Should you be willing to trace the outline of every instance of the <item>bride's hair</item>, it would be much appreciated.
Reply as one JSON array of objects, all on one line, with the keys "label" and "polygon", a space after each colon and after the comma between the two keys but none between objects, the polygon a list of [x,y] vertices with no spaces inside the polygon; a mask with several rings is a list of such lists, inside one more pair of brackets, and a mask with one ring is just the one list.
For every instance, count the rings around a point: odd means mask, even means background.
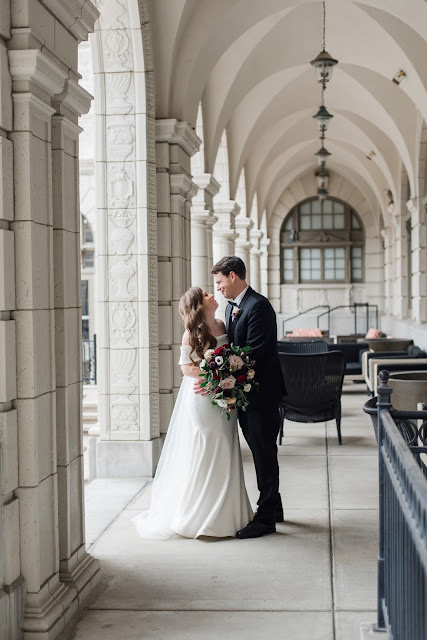
[{"label": "bride's hair", "polygon": [[204,292],[200,287],[192,287],[183,294],[180,300],[179,307],[179,312],[183,320],[185,328],[189,333],[189,344],[191,348],[191,352],[196,352],[198,357],[202,358],[205,351],[209,348],[215,348],[217,343],[216,339],[212,334],[207,322],[203,306]]}]

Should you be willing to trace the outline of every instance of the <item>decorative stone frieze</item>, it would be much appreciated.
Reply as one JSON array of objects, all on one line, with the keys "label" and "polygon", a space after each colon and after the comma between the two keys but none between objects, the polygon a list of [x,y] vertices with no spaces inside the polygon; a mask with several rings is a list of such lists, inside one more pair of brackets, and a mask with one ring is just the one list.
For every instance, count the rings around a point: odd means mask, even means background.
[{"label": "decorative stone frieze", "polygon": [[157,215],[155,151],[153,111],[147,105],[153,89],[148,74],[137,13],[124,2],[111,2],[108,11],[103,11],[104,3],[98,2],[101,13],[95,36],[94,76],[96,91],[95,107],[98,133],[97,166],[97,193],[98,201],[97,222],[98,326],[97,331],[99,374],[98,384],[99,414],[99,437],[91,433],[90,476],[148,476],[154,473],[160,448],[154,441],[160,434],[159,399]]}]

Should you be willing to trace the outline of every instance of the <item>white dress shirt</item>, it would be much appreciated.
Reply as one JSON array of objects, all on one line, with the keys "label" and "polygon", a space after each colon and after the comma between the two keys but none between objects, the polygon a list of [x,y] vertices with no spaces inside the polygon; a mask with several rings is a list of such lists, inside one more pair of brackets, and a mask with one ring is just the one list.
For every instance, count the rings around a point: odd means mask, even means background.
[{"label": "white dress shirt", "polygon": [[246,287],[233,301],[237,306],[238,307],[243,299],[249,287],[249,285],[246,286]]}]

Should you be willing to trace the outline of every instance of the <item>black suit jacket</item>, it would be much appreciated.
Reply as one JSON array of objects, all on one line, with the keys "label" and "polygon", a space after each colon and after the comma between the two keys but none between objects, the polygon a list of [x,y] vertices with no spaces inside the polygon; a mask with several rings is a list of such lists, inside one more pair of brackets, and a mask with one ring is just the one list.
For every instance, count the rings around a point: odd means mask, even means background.
[{"label": "black suit jacket", "polygon": [[239,305],[241,312],[233,322],[231,312],[233,306],[228,303],[226,311],[226,323],[227,333],[230,341],[230,328],[233,323],[234,333],[232,343],[241,347],[250,346],[251,352],[250,357],[256,361],[255,369],[256,373],[255,380],[260,383],[259,391],[250,392],[248,396],[250,403],[247,410],[279,403],[285,392],[284,384],[279,361],[277,345],[277,333],[276,314],[270,303],[266,298],[249,287],[243,299]]}]

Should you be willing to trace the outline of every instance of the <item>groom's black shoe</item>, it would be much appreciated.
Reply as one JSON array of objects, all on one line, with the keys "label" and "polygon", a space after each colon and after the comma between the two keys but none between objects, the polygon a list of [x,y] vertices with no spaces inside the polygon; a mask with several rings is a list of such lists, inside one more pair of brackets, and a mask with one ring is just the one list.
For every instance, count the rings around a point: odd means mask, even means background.
[{"label": "groom's black shoe", "polygon": [[261,522],[252,521],[245,527],[241,530],[236,533],[236,538],[243,539],[255,538],[270,534],[276,531],[275,525],[268,525]]}]

